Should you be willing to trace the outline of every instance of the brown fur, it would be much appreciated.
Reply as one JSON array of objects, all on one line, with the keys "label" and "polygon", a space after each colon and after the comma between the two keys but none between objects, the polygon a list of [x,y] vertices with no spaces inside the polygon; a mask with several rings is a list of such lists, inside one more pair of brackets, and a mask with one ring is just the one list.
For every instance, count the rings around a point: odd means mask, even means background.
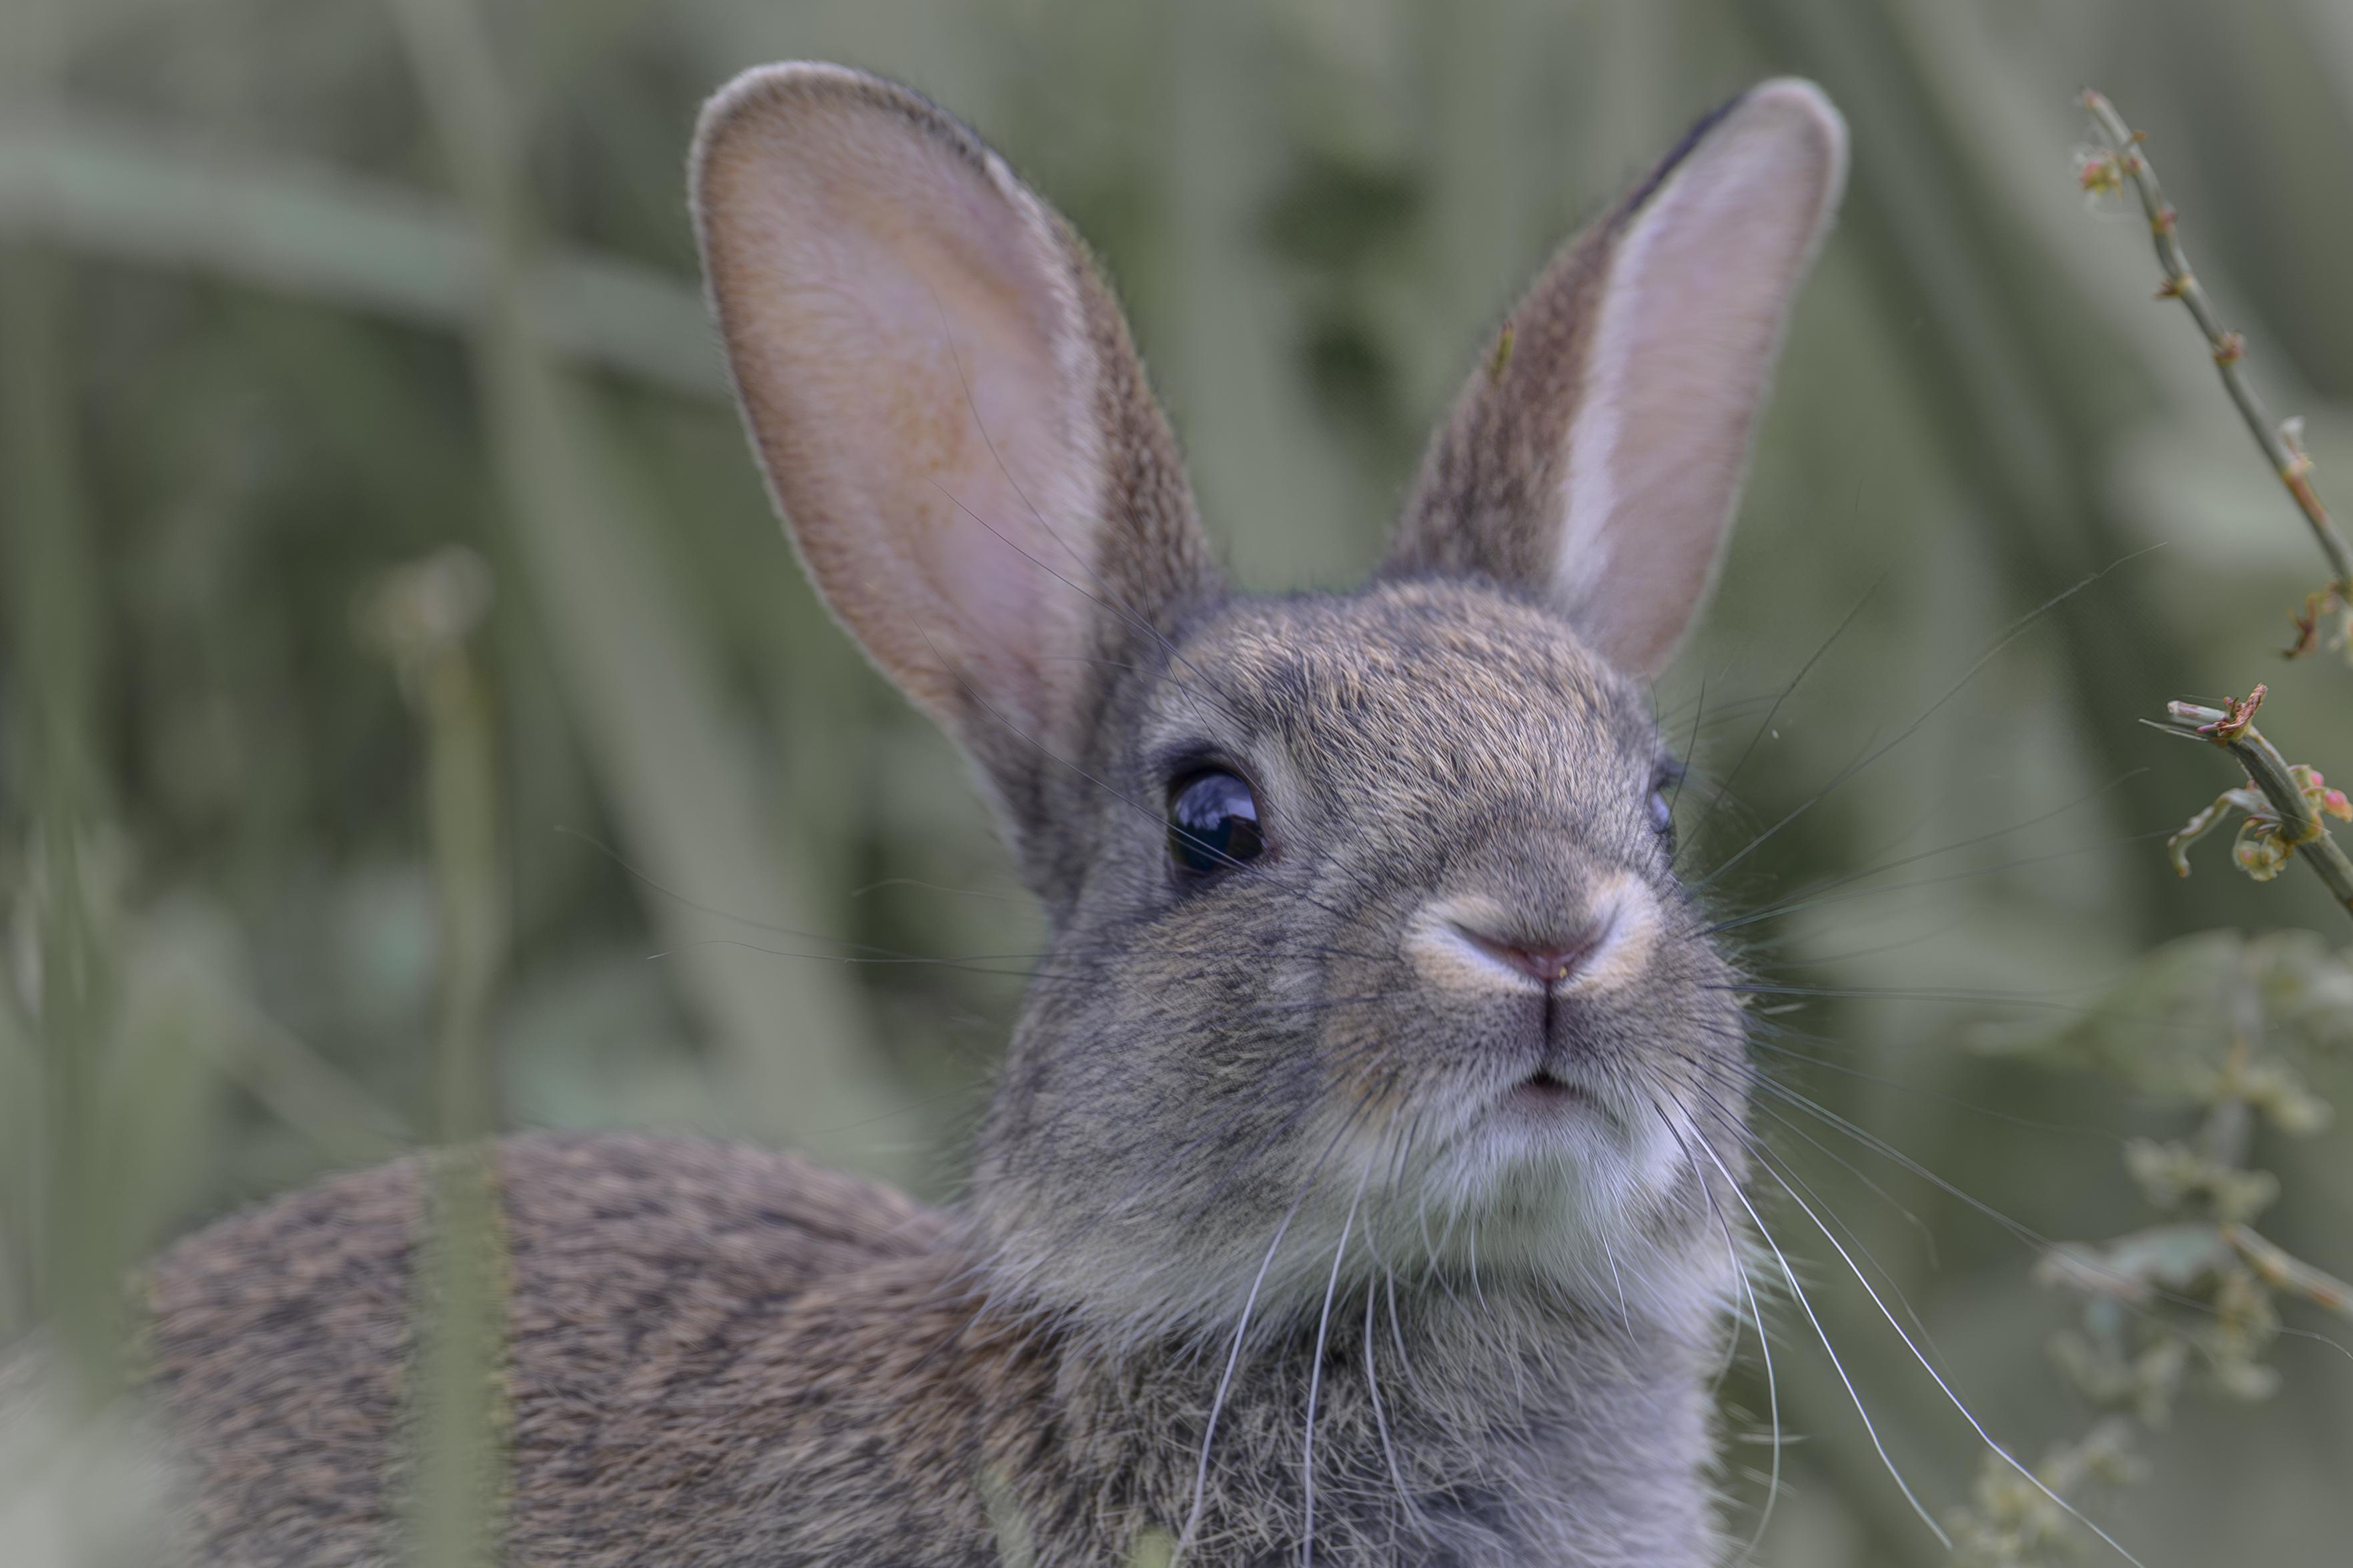
[{"label": "brown fur", "polygon": [[[992,1316],[956,1279],[968,1259],[940,1215],[782,1154],[676,1140],[529,1135],[501,1145],[513,1271],[506,1384],[513,1415],[506,1555],[521,1563],[989,1564],[998,1561],[981,1476],[1004,1476],[1047,1564],[1113,1563],[1147,1523],[1182,1520],[1217,1362],[1173,1342],[1108,1365],[1083,1345]],[[199,1560],[252,1565],[382,1563],[401,1555],[399,1424],[419,1166],[406,1161],[334,1181],[208,1230],[160,1260],[151,1284],[153,1383],[187,1444],[188,1543]],[[1664,1403],[1693,1438],[1705,1417],[1688,1364],[1644,1367],[1655,1349],[1596,1322],[1482,1323],[1408,1315],[1403,1332],[1383,1320],[1369,1347],[1390,1405],[1375,1415],[1361,1302],[1341,1322],[1318,1403],[1329,1562],[1449,1559],[1424,1529],[1492,1542],[1503,1534],[1543,1449],[1583,1439],[1613,1455],[1620,1493],[1676,1494],[1676,1446],[1646,1444]],[[1298,1506],[1294,1450],[1307,1391],[1295,1332],[1264,1345],[1241,1376],[1246,1398],[1225,1414],[1234,1468],[1265,1475],[1269,1489],[1218,1521],[1217,1561],[1259,1562],[1286,1543]],[[1519,1395],[1492,1406],[1415,1399],[1412,1366],[1502,1352],[1516,1335],[1591,1338],[1573,1398],[1541,1358]],[[1688,1494],[1672,1514],[1596,1507],[1580,1561],[1659,1562],[1704,1525]],[[1428,1521],[1398,1510],[1378,1430],[1384,1424]]]},{"label": "brown fur", "polygon": [[[1434,447],[1388,574],[1355,595],[1241,601],[1226,594],[1120,316],[1069,230],[970,132],[906,90],[830,67],[756,71],[713,101],[696,147],[697,228],[754,443],[806,564],[845,626],[976,760],[1052,929],[956,1210],[940,1213],[778,1154],[683,1141],[529,1135],[500,1145],[497,1165],[512,1267],[502,1378],[512,1422],[504,1552],[523,1563],[989,1564],[1009,1517],[1046,1566],[1118,1563],[1146,1529],[1183,1535],[1191,1562],[1697,1566],[1715,1552],[1707,1374],[1736,1288],[1746,1069],[1735,975],[1680,886],[1652,814],[1662,754],[1638,676],[1687,619],[1714,555],[1773,336],[1835,188],[1836,121],[1808,89],[1769,88],[1769,121],[1733,105],[1545,276]],[[386,1563],[397,1554],[419,1166],[406,1162],[300,1194],[191,1237],[151,1274],[153,1388],[183,1461],[182,1521],[199,1560],[246,1564]],[[1612,262],[1684,163],[1722,174],[1721,123],[1779,159],[1741,218],[1781,260],[1747,311],[1746,379],[1711,425],[1630,437],[1702,441],[1715,458],[1687,517],[1615,506],[1586,536],[1643,561],[1605,614],[1560,589],[1563,468],[1595,376],[1594,315],[1635,287]],[[1205,766],[1249,781],[1267,853],[1198,884],[1171,874],[1164,804]],[[1582,969],[1532,982],[1484,954],[1575,940]]]}]

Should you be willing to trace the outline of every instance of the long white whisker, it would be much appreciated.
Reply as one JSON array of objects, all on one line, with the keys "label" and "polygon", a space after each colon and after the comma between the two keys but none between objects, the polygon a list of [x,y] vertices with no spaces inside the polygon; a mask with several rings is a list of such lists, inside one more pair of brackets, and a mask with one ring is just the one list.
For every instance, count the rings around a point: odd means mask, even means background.
[{"label": "long white whisker", "polygon": [[1736,1265],[1759,1339],[1761,1358],[1767,1383],[1768,1415],[1772,1435],[1772,1454],[1765,1502],[1757,1527],[1734,1568],[1740,1568],[1751,1560],[1764,1540],[1779,1496],[1785,1440],[1778,1414],[1778,1382],[1767,1335],[1746,1259],[1736,1259]]},{"label": "long white whisker", "polygon": [[1740,1568],[1751,1560],[1765,1537],[1781,1489],[1784,1436],[1778,1415],[1778,1385],[1768,1336],[1748,1270],[1727,1220],[1697,1164],[1687,1142],[1670,1121],[1669,1130],[1682,1148],[1726,1243],[1728,1256],[1741,1281],[1758,1339],[1767,1385],[1769,1416],[1772,1432],[1772,1457],[1765,1503],[1754,1531],[1734,1567]]},{"label": "long white whisker", "polygon": [[1459,1204],[1451,1205],[1434,1245],[1429,1238],[1427,1226],[1428,1195],[1425,1192],[1421,1203],[1425,1247],[1432,1271],[1451,1300],[1460,1304],[1460,1299],[1440,1261],[1440,1255],[1445,1251],[1451,1238],[1455,1226],[1461,1220],[1463,1210]]},{"label": "long white whisker", "polygon": [[[1865,1261],[1873,1266],[1912,1322],[1915,1331],[1934,1349],[1934,1340],[1920,1315],[1897,1282],[1894,1274],[1855,1234],[1851,1226],[1841,1219],[1838,1224]],[[1702,1082],[1694,1086],[1701,1096],[1715,1107],[1718,1118],[1756,1153],[1761,1163],[1771,1163],[1774,1158],[1764,1140],[1742,1124]],[[1862,1180],[1875,1192],[1887,1196],[1851,1164],[1787,1120],[1777,1116],[1777,1120]],[[1775,1168],[1775,1177],[1786,1186],[1793,1181],[1819,1202],[1821,1196],[1811,1184],[1794,1173],[1784,1159]],[[1898,1211],[1917,1226],[1918,1219],[1897,1204]],[[1921,1226],[1922,1235],[1927,1234],[1925,1226]]]},{"label": "long white whisker", "polygon": [[1332,1308],[1347,1246],[1362,1196],[1373,1168],[1368,1162],[1349,1206],[1335,1250],[1318,1324],[1305,1416],[1303,1452],[1303,1568],[1312,1568],[1314,1520],[1314,1461],[1316,1411]]},{"label": "long white whisker", "polygon": [[1829,1227],[1768,1162],[1762,1162],[1769,1173],[1839,1253],[1881,1313],[1942,1393],[1991,1451],[2044,1497],[2080,1523],[2136,1568],[2146,1568],[2137,1558],[2106,1531],[2060,1496],[1994,1439],[1918,1347]]},{"label": "long white whisker", "polygon": [[1621,1318],[1621,1322],[1630,1338],[1634,1332],[1624,1285],[1614,1249],[1610,1243],[1608,1230],[1605,1226],[1598,1232],[1611,1272]]},{"label": "long white whisker", "polygon": [[1405,1481],[1387,1420],[1377,1370],[1374,1330],[1380,1281],[1368,1279],[1362,1349],[1376,1428],[1403,1516],[1418,1520],[1419,1507]]},{"label": "long white whisker", "polygon": [[1172,1557],[1181,1562],[1190,1546],[1205,1510],[1208,1474],[1215,1432],[1232,1383],[1255,1304],[1275,1255],[1311,1184],[1305,1183],[1277,1226],[1245,1300],[1207,1423],[1198,1462],[1195,1494],[1187,1521]]},{"label": "long white whisker", "polygon": [[1395,1269],[1384,1266],[1384,1292],[1388,1310],[1392,1340],[1409,1383],[1418,1395],[1427,1398],[1427,1394],[1406,1347],[1397,1300]]},{"label": "long white whisker", "polygon": [[1785,1279],[1818,1335],[1842,1385],[1846,1388],[1879,1458],[1910,1506],[1945,1549],[1951,1550],[1951,1539],[1916,1496],[1886,1449],[1875,1426],[1786,1256],[1756,1209],[1704,1137],[1697,1145],[1717,1169],[1746,1211],[1778,1263]]},{"label": "long white whisker", "polygon": [[[1386,1280],[1394,1306],[1395,1271],[1379,1238],[1385,1225],[1406,1187],[1405,1173],[1411,1169],[1413,1152],[1425,1121],[1418,1115],[1400,1129],[1389,1166],[1383,1178],[1382,1206],[1378,1213],[1367,1215],[1364,1240],[1372,1259],[1380,1268],[1380,1276],[1368,1278],[1364,1337],[1366,1374],[1377,1433],[1383,1447],[1385,1461],[1396,1489],[1401,1514],[1418,1533],[1426,1533],[1427,1522],[1402,1474],[1379,1385],[1374,1341],[1380,1289]],[[1392,1317],[1392,1337],[1409,1382],[1419,1386],[1406,1356],[1402,1333]]]}]

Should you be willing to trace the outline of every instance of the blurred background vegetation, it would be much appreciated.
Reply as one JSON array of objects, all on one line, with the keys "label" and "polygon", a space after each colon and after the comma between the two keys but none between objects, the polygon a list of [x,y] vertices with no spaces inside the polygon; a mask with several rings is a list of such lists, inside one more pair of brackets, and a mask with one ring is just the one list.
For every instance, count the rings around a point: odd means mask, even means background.
[{"label": "blurred background vegetation", "polygon": [[[315,1174],[470,1124],[687,1127],[781,1142],[943,1196],[1039,931],[954,755],[863,664],[799,580],[745,453],[698,296],[681,166],[700,98],[748,63],[830,57],[909,80],[984,130],[1101,248],[1192,458],[1209,524],[1247,585],[1347,584],[1373,561],[1421,437],[1487,327],[1551,247],[1716,100],[1774,71],[1817,78],[1851,117],[1856,163],[1844,218],[1799,316],[1719,603],[1659,700],[1697,769],[1681,812],[1726,913],[1794,907],[1738,933],[1776,993],[1767,1069],[1968,1196],[1786,1105],[1762,1125],[1908,1302],[1940,1364],[1988,1427],[2029,1457],[2086,1422],[2042,1347],[2073,1307],[2031,1283],[2034,1252],[1976,1204],[2052,1237],[2107,1237],[2142,1223],[2119,1143],[2187,1120],[2119,1084],[1975,1050],[1989,1025],[2084,1016],[2145,948],[2211,925],[2339,927],[2310,878],[2253,888],[2213,858],[2178,883],[2159,840],[2232,779],[2225,760],[2144,729],[2167,699],[2275,684],[2264,727],[2294,759],[2353,772],[2353,672],[2326,658],[2276,679],[2288,608],[2319,582],[2317,562],[2174,308],[2152,306],[2145,226],[2075,189],[2081,84],[2100,84],[2151,137],[2198,262],[2277,410],[2304,413],[2324,489],[2353,466],[2353,8],[2337,0],[1218,0],[1137,6],[1074,0],[5,0],[0,14],[0,1344],[47,1316],[105,1356],[104,1282],[175,1233]],[[2286,1341],[2272,1404],[2193,1409],[2155,1448],[2159,1477],[2103,1513],[2148,1563],[2333,1560],[2353,1527],[2353,1358],[2316,1339]],[[1793,1308],[1775,1320],[1788,1461],[1763,1561],[1818,1567],[1938,1561]],[[1768,1208],[1896,1461],[1934,1509],[1964,1495],[1979,1447],[1819,1236]],[[2262,1152],[2287,1190],[2267,1233],[2337,1274],[2353,1270],[2353,1148],[2342,1129]],[[1732,1491],[1753,1502],[1766,1403],[1752,1352],[1726,1384]],[[2021,616],[2105,569],[1983,663]]]}]

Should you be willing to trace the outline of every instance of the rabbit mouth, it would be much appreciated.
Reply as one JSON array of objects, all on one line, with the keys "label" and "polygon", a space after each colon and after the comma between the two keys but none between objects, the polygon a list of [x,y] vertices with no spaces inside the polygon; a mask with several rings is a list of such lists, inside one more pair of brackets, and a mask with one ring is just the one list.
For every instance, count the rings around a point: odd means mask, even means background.
[{"label": "rabbit mouth", "polygon": [[1540,1068],[1508,1091],[1507,1100],[1515,1106],[1535,1110],[1555,1110],[1576,1105],[1593,1104],[1590,1095],[1579,1086]]},{"label": "rabbit mouth", "polygon": [[1490,1124],[1515,1140],[1535,1137],[1537,1146],[1558,1152],[1563,1136],[1575,1147],[1588,1148],[1595,1135],[1614,1145],[1630,1135],[1625,1106],[1573,1062],[1564,1067],[1557,1057],[1537,1065],[1506,1088],[1489,1106]]},{"label": "rabbit mouth", "polygon": [[1513,1120],[1542,1126],[1558,1126],[1565,1121],[1594,1117],[1610,1120],[1603,1101],[1588,1086],[1541,1066],[1504,1091],[1497,1109]]}]

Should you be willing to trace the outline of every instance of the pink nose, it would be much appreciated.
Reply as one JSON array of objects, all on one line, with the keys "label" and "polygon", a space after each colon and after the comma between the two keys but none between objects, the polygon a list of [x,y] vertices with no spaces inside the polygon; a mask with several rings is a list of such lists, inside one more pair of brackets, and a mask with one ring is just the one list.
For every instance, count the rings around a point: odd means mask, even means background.
[{"label": "pink nose", "polygon": [[1455,927],[1469,942],[1497,961],[1517,969],[1547,985],[1566,981],[1583,967],[1597,944],[1592,935],[1525,945],[1520,939],[1503,940],[1459,925]]}]

